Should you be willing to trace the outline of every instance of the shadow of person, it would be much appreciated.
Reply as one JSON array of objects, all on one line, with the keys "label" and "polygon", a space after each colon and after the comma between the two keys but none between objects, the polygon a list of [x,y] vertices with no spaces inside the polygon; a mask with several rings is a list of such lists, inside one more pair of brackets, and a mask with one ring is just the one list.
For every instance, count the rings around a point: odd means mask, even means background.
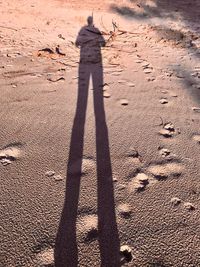
[{"label": "shadow of person", "polygon": [[[83,154],[84,132],[88,94],[90,75],[93,83],[94,108],[96,131],[96,151],[97,173],[97,195],[98,235],[101,263],[102,267],[119,267],[119,240],[115,214],[114,194],[113,189],[111,162],[109,148],[108,132],[105,115],[102,86],[103,84],[103,71],[101,51],[101,47],[105,45],[105,41],[99,30],[93,24],[93,18],[88,16],[88,25],[82,27],[77,37],[76,44],[80,49],[79,77],[78,88],[78,94],[76,112],[72,130],[69,156],[67,168],[66,193],[64,205],[57,234],[55,248],[55,267],[74,267],[78,266],[78,252],[76,236],[76,223],[78,208],[82,163]],[[90,188],[87,189],[89,194]]]}]

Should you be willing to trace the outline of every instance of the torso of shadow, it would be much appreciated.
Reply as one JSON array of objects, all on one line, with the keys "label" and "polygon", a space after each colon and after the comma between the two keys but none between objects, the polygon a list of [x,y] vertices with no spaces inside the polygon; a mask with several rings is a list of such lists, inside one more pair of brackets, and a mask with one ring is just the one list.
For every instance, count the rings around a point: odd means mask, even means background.
[{"label": "torso of shadow", "polygon": [[90,65],[94,63],[102,63],[101,48],[103,46],[105,46],[105,41],[99,29],[93,26],[85,25],[87,26],[82,27],[80,31],[76,40],[76,46],[81,48],[80,49],[80,63]]}]

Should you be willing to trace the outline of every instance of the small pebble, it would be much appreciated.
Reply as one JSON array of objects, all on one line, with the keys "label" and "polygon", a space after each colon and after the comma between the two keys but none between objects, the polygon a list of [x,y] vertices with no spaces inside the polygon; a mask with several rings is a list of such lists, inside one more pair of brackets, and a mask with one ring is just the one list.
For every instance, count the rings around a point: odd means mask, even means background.
[{"label": "small pebble", "polygon": [[119,180],[115,177],[113,177],[113,182],[117,182]]},{"label": "small pebble", "polygon": [[125,105],[124,106],[128,105],[128,100],[126,99],[121,99],[120,101],[121,105]]},{"label": "small pebble", "polygon": [[167,104],[168,102],[168,100],[164,98],[162,100],[161,98],[159,102],[162,104]]}]

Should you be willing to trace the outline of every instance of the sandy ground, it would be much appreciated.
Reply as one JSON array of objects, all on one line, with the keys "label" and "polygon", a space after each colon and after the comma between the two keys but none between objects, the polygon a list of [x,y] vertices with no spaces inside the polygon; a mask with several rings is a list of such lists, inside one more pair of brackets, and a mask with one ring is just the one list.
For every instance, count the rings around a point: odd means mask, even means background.
[{"label": "sandy ground", "polygon": [[[8,0],[0,2],[0,120],[1,124],[0,139],[0,267],[74,267],[78,266],[97,267],[137,266],[142,267],[200,267],[200,218],[199,214],[200,194],[199,175],[200,130],[200,1],[155,1],[60,1]],[[107,44],[100,49],[92,48],[101,61],[85,64],[80,62],[80,49],[75,44],[81,30],[88,32],[83,34],[84,38],[103,38]],[[93,13],[96,32],[101,31],[102,35],[88,31],[86,18]],[[90,45],[86,52],[81,50],[85,56],[92,54]]]}]

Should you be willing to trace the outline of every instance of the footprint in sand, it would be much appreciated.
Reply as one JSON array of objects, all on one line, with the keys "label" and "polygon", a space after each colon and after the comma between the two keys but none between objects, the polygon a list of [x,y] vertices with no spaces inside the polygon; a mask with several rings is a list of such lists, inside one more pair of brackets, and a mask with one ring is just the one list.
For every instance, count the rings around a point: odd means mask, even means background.
[{"label": "footprint in sand", "polygon": [[78,235],[81,239],[82,240],[86,242],[91,242],[97,239],[98,235],[98,217],[95,215],[87,215],[89,216],[85,216],[79,219],[77,223],[77,231]]},{"label": "footprint in sand", "polygon": [[12,163],[12,162],[16,160],[21,156],[22,152],[22,144],[18,143],[14,144],[11,144],[6,146],[2,149],[0,151],[0,162],[5,166]]},{"label": "footprint in sand", "polygon": [[156,179],[160,180],[165,179],[171,176],[173,177],[177,177],[181,175],[183,173],[184,169],[184,168],[181,164],[175,163],[165,163],[167,164],[157,165],[153,165],[148,168],[148,170]]},{"label": "footprint in sand", "polygon": [[54,252],[53,248],[48,248],[50,249],[46,249],[41,252],[37,255],[38,267],[54,267]]},{"label": "footprint in sand", "polygon": [[95,162],[94,160],[90,158],[84,157],[83,159],[79,159],[76,161],[70,164],[68,172],[69,172],[69,174],[75,175],[80,174],[84,175],[88,173],[93,169],[95,168]]},{"label": "footprint in sand", "polygon": [[117,208],[118,211],[121,217],[125,218],[129,218],[130,217],[132,212],[131,207],[129,204],[123,203],[124,204],[120,204]]},{"label": "footprint in sand", "polygon": [[64,179],[64,177],[62,175],[54,173],[56,172],[54,171],[48,171],[44,174],[48,177],[54,178],[55,181],[60,181]]},{"label": "footprint in sand", "polygon": [[133,148],[129,148],[131,149],[127,152],[126,156],[127,158],[127,166],[131,164],[132,165],[134,165],[135,169],[140,168],[142,165],[142,158],[139,154],[137,150]]},{"label": "footprint in sand", "polygon": [[127,170],[129,170],[128,173],[129,171],[128,177],[131,178],[133,177],[140,172],[141,167],[142,169],[142,164],[143,164],[141,155],[139,155],[138,151],[134,148],[130,148],[125,155],[126,156],[126,160],[125,165]]},{"label": "footprint in sand", "polygon": [[150,180],[148,176],[147,175],[143,173],[140,173],[138,174],[134,177],[132,179],[129,183],[128,185],[128,189],[130,193],[133,192],[139,192],[144,190],[149,183],[149,179]]},{"label": "footprint in sand", "polygon": [[90,171],[95,168],[95,161],[93,159],[89,158],[83,158],[82,163],[82,174],[86,174]]},{"label": "footprint in sand", "polygon": [[193,138],[193,140],[199,144],[200,144],[200,135],[194,135]]}]

